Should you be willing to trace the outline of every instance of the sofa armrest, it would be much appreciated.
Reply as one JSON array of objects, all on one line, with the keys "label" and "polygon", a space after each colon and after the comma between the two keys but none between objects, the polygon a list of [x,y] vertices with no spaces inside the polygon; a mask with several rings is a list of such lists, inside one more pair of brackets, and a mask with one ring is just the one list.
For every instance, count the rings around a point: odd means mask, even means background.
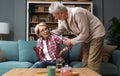
[{"label": "sofa armrest", "polygon": [[112,53],[112,58],[111,59],[112,63],[116,65],[118,68],[118,75],[116,76],[120,76],[120,58],[119,60],[120,56],[120,50],[117,50]]},{"label": "sofa armrest", "polygon": [[120,66],[120,58],[119,60],[120,56],[120,50],[117,50],[112,53],[112,58],[111,59],[112,63],[118,66]]}]

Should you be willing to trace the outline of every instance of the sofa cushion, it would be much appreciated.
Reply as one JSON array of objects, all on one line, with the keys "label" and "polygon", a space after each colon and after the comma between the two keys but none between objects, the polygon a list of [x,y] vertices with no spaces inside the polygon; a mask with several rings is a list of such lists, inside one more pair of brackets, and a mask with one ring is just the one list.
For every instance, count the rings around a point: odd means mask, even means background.
[{"label": "sofa cushion", "polygon": [[0,41],[0,49],[1,49],[3,53],[5,58],[9,61],[15,60],[13,61],[19,60],[18,47],[18,42],[16,41]]},{"label": "sofa cushion", "polygon": [[70,53],[70,61],[78,61],[80,55],[80,51],[82,50],[80,50],[82,46],[82,43],[78,43],[80,44],[73,45],[71,50]]},{"label": "sofa cushion", "polygon": [[80,61],[74,61],[70,63],[70,66],[74,68],[82,68],[82,62]]},{"label": "sofa cushion", "polygon": [[36,41],[28,41],[22,40],[18,40],[19,48],[19,61],[24,61],[33,62],[33,63],[37,61],[38,60],[36,55],[33,49],[33,48],[36,44]]},{"label": "sofa cushion", "polygon": [[[103,75],[111,76],[112,75],[117,75],[118,69],[117,71],[117,66],[111,63],[102,63],[101,66],[100,73]],[[82,62],[78,61],[74,61],[70,63],[70,67],[71,66],[74,68],[82,68]]]},{"label": "sofa cushion", "polygon": [[4,68],[3,70],[3,67],[1,71],[0,69],[0,76],[2,76],[2,74],[3,74],[11,70],[12,69],[8,69]]},{"label": "sofa cushion", "polygon": [[6,62],[1,62],[0,64],[0,68],[4,68],[2,69],[7,68],[5,69],[10,68],[8,69],[17,68],[28,68],[32,66],[33,64],[30,62],[26,62],[14,61],[8,61]]},{"label": "sofa cushion", "polygon": [[[82,50],[80,50],[82,46],[82,43],[78,43],[80,44],[73,45],[71,50],[69,51],[65,51],[62,56],[63,56],[64,60],[65,58],[66,63],[68,63],[68,64],[73,61],[77,61],[81,59],[79,59],[80,57],[80,51]],[[60,49],[61,48],[64,48],[65,46],[66,45],[61,45]]]},{"label": "sofa cushion", "polygon": [[1,62],[0,65],[0,76],[4,73],[8,72],[9,71],[14,68],[30,68],[33,64],[29,62],[25,62],[13,61],[8,61],[6,62]]},{"label": "sofa cushion", "polygon": [[101,64],[101,67],[100,71],[102,75],[112,76],[113,74],[113,76],[117,75],[118,71],[118,67],[115,65],[111,63],[102,62],[104,63]]}]

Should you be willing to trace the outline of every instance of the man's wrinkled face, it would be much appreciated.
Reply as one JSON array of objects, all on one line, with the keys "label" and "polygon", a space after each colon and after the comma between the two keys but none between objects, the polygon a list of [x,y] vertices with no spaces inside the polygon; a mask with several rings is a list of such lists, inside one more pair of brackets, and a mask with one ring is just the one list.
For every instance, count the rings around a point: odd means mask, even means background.
[{"label": "man's wrinkled face", "polygon": [[57,13],[52,13],[52,15],[55,19],[56,20],[64,20],[68,17],[67,16],[66,12],[62,12],[64,11]]}]

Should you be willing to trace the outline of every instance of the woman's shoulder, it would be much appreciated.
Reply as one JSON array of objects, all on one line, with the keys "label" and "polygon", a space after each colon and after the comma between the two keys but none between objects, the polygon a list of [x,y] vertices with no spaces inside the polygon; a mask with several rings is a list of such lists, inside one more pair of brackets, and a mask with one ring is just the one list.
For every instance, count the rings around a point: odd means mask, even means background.
[{"label": "woman's shoulder", "polygon": [[59,36],[53,33],[51,33],[51,37],[59,37]]},{"label": "woman's shoulder", "polygon": [[55,39],[56,38],[60,38],[62,37],[53,33],[51,33],[51,37]]}]

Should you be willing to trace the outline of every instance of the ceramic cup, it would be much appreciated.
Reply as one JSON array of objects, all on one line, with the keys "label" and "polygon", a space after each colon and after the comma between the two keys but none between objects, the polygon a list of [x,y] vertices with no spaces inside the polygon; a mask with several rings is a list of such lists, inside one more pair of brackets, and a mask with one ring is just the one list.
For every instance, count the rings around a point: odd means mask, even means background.
[{"label": "ceramic cup", "polygon": [[56,76],[56,66],[47,66],[47,72],[48,76]]}]

